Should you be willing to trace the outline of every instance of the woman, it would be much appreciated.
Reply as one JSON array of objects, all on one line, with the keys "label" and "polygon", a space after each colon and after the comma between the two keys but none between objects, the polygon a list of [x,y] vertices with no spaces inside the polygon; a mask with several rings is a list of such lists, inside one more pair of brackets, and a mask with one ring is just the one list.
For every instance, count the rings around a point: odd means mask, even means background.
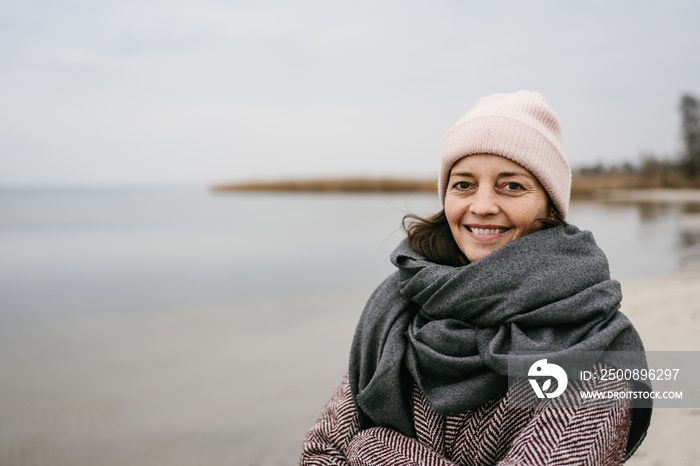
[{"label": "woman", "polygon": [[[633,409],[628,402],[605,400],[592,403],[577,398],[579,391],[622,391],[632,389],[625,381],[604,381],[599,375],[607,362],[596,359],[605,351],[632,351],[634,365],[645,366],[641,339],[620,310],[620,284],[610,279],[607,261],[590,234],[565,223],[569,205],[571,173],[564,156],[560,124],[539,93],[523,91],[512,94],[497,94],[482,99],[445,135],[437,190],[445,210],[426,220],[414,216],[406,227],[408,235],[390,257],[399,270],[384,281],[371,296],[360,319],[352,345],[349,372],[304,441],[301,464],[401,465],[476,465],[567,464],[614,465],[623,463],[641,443],[649,423],[650,409]],[[570,358],[582,354],[595,356],[585,363],[595,376],[586,381],[570,380],[568,390],[561,380],[562,396],[543,399],[533,391],[536,383],[522,379],[508,385],[509,368],[521,367],[524,360],[547,364],[545,357]]]}]

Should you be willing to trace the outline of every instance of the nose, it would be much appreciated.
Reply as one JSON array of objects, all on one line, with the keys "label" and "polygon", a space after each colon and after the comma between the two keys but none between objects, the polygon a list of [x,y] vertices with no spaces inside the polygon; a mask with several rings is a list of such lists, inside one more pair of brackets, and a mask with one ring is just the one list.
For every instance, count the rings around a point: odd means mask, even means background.
[{"label": "nose", "polygon": [[487,216],[499,214],[500,209],[497,202],[497,196],[493,189],[483,187],[479,187],[475,193],[471,197],[471,203],[469,207],[470,214],[471,213],[478,216]]}]

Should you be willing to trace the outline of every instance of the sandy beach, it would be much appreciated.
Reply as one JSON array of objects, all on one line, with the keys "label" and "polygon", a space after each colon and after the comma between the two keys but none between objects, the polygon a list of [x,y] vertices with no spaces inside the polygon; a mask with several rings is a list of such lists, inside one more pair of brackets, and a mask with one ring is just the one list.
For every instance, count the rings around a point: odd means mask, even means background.
[{"label": "sandy beach", "polygon": [[[700,351],[700,270],[695,269],[662,276],[645,277],[622,281],[623,291],[623,311],[635,325],[642,337],[647,351]],[[640,448],[628,463],[635,466],[692,465],[700,464],[700,446],[697,441],[697,434],[700,430],[700,409],[666,409],[655,409],[648,436]]]}]

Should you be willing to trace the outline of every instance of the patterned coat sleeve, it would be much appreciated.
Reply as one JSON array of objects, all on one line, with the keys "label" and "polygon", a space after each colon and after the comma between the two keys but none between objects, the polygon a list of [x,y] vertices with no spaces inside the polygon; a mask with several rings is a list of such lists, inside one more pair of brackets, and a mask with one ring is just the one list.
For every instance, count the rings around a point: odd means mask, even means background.
[{"label": "patterned coat sleeve", "polygon": [[303,443],[300,465],[316,465],[320,466],[329,465],[349,465],[347,454],[349,443],[359,431],[359,417],[354,405],[350,390],[348,375],[346,374],[338,388],[321,413],[316,423],[307,434]]},{"label": "patterned coat sleeve", "polygon": [[359,418],[351,394],[347,374],[341,384],[322,412],[316,423],[307,434],[303,443],[300,465],[387,466],[391,465],[414,466],[457,466],[438,453],[432,448],[423,444],[418,440],[404,436],[392,429],[377,427],[360,431]]}]

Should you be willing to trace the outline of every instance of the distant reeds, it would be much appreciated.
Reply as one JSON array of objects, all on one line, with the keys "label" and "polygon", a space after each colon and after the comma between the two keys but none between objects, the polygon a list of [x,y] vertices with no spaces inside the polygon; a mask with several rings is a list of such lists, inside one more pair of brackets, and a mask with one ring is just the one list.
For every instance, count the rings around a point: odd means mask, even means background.
[{"label": "distant reeds", "polygon": [[643,189],[700,189],[700,178],[690,178],[679,173],[671,173],[657,172],[651,173],[635,172],[629,173],[609,171],[600,173],[575,173],[573,177],[571,194],[573,199],[579,199],[595,197],[599,192],[610,190]]},{"label": "distant reeds", "polygon": [[[314,192],[325,193],[334,192],[357,193],[386,192],[416,192],[437,193],[437,181],[433,179],[360,178],[355,178],[259,181],[216,185],[211,188],[213,192],[244,191],[267,192]],[[655,172],[651,173],[637,172],[624,172],[613,170],[598,172],[578,172],[574,174],[572,185],[572,199],[582,199],[595,197],[600,191],[626,189],[648,189],[673,188],[700,189],[700,179],[690,178],[678,173]]]},{"label": "distant reeds", "polygon": [[413,179],[376,178],[343,178],[340,179],[281,180],[277,181],[260,181],[232,184],[216,185],[211,188],[214,192],[237,191],[318,192],[436,192],[437,180]]}]

